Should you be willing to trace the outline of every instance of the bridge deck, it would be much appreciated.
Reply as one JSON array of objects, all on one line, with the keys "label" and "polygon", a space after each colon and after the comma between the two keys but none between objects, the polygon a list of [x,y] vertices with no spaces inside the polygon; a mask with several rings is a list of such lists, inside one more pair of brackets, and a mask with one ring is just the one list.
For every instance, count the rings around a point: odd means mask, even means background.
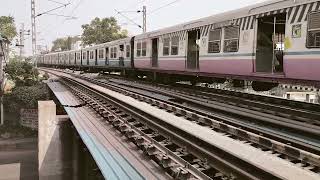
[{"label": "bridge deck", "polygon": [[89,108],[85,106],[75,107],[81,104],[63,85],[58,82],[50,82],[48,85],[62,105],[63,105],[71,120],[96,162],[105,178],[108,179],[117,179],[121,180],[126,179],[132,179],[136,180],[143,179],[171,179],[161,168],[156,165],[141,152],[134,144],[130,143],[112,128],[106,125],[99,116]]},{"label": "bridge deck", "polygon": [[255,148],[242,142],[235,140],[216,132],[209,128],[198,125],[186,120],[182,117],[178,117],[173,114],[167,112],[152,106],[144,102],[139,101],[132,98],[116,92],[109,90],[105,88],[83,80],[69,76],[71,75],[61,74],[67,77],[75,79],[77,81],[108,95],[118,99],[122,101],[140,109],[143,111],[148,113],[155,117],[159,118],[189,133],[194,135],[207,142],[248,162],[249,162],[259,168],[267,170],[271,173],[283,179],[319,179],[320,175],[313,172],[298,166],[286,160],[280,158],[274,155]]}]

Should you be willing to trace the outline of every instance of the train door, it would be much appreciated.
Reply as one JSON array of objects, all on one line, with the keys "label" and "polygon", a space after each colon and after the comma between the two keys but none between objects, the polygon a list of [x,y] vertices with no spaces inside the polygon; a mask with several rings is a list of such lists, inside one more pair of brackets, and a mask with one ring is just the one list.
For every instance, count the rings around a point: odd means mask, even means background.
[{"label": "train door", "polygon": [[122,44],[123,45],[119,45],[120,52],[119,59],[119,66],[122,67],[124,66],[124,45]]},{"label": "train door", "polygon": [[282,14],[279,14],[271,16],[263,17],[258,19],[257,41],[256,58],[256,72],[262,72],[279,73],[283,72],[283,68],[284,46],[285,35],[286,17],[286,13]]},{"label": "train door", "polygon": [[152,60],[151,58],[152,64],[151,62],[152,66],[153,67],[157,67],[158,65],[158,38],[154,38],[156,39],[152,39]]},{"label": "train door", "polygon": [[95,64],[97,67],[98,63],[98,49],[97,49],[94,51],[95,55]]},{"label": "train door", "polygon": [[90,57],[90,51],[87,51],[86,56],[87,56],[86,59],[86,64],[89,65]]},{"label": "train door", "polygon": [[109,49],[110,48],[106,47],[105,52],[105,65],[108,66],[109,64]]},{"label": "train door", "polygon": [[198,69],[199,67],[199,47],[198,42],[200,38],[200,31],[198,28],[197,30],[189,31],[188,34],[188,40],[187,57],[187,69]]},{"label": "train door", "polygon": [[132,37],[130,42],[131,46],[131,50],[130,48],[131,52],[131,67],[134,68],[134,62],[135,48],[134,43],[135,43],[134,39],[135,41],[135,37]]}]

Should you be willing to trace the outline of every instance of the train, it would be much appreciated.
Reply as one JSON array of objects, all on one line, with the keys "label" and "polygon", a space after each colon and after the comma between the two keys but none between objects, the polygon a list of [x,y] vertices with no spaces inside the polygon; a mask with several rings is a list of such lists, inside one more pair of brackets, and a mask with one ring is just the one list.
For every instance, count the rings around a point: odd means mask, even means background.
[{"label": "train", "polygon": [[199,81],[212,82],[223,82],[229,79],[240,85],[245,81],[251,81],[254,89],[259,90],[271,88],[280,83],[297,83],[320,87],[320,1],[314,0],[269,0],[261,3],[199,19],[169,27],[106,43],[94,45],[83,49],[37,55],[36,59],[39,66],[47,66],[75,68],[87,70],[104,71],[117,70],[126,75],[142,76],[163,81],[174,81],[184,79],[188,79],[193,82]]}]

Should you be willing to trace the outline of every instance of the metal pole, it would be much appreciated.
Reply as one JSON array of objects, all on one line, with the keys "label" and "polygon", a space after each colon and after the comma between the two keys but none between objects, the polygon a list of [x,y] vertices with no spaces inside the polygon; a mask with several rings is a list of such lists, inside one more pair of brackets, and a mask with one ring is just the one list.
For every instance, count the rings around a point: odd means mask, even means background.
[{"label": "metal pole", "polygon": [[143,33],[146,33],[147,29],[146,31],[146,6],[143,6]]},{"label": "metal pole", "polygon": [[0,55],[0,97],[1,95],[0,100],[0,125],[4,125],[4,119],[3,102],[3,92],[4,82],[5,78],[4,80],[4,75],[3,68],[4,64],[3,64],[5,56],[5,51],[6,51],[4,46],[6,45],[4,43],[0,41],[0,52],[3,56]]},{"label": "metal pole", "polygon": [[32,32],[32,53],[34,57],[36,54],[36,24],[35,17],[36,19],[35,8],[35,0],[31,0],[31,22],[32,30],[31,28]]},{"label": "metal pole", "polygon": [[20,45],[19,43],[20,47],[20,58],[23,58],[24,54],[24,36],[25,34],[24,23],[21,24],[20,35]]},{"label": "metal pole", "polygon": [[276,17],[274,17],[274,27],[273,38],[272,36],[273,40],[272,38],[273,47],[273,51],[272,66],[272,75],[274,73],[275,61],[275,43],[276,29]]}]

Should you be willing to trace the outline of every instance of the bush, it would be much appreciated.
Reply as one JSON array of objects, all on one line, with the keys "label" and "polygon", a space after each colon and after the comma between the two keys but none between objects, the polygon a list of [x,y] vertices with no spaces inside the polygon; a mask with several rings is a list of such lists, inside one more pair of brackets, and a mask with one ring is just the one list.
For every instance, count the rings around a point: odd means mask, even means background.
[{"label": "bush", "polygon": [[49,93],[45,83],[40,83],[33,86],[18,86],[14,88],[10,94],[6,94],[4,97],[4,103],[5,109],[9,112],[15,112],[19,113],[20,109],[23,108],[32,109],[37,108],[38,101],[41,100],[46,100],[48,99],[48,95]]},{"label": "bush", "polygon": [[5,71],[7,74],[9,79],[13,81],[14,81],[17,86],[32,86],[38,83],[39,81],[39,73],[37,69],[35,68],[34,67],[30,60],[26,60],[24,61],[20,59],[17,57],[11,59],[10,60],[6,67]]}]

